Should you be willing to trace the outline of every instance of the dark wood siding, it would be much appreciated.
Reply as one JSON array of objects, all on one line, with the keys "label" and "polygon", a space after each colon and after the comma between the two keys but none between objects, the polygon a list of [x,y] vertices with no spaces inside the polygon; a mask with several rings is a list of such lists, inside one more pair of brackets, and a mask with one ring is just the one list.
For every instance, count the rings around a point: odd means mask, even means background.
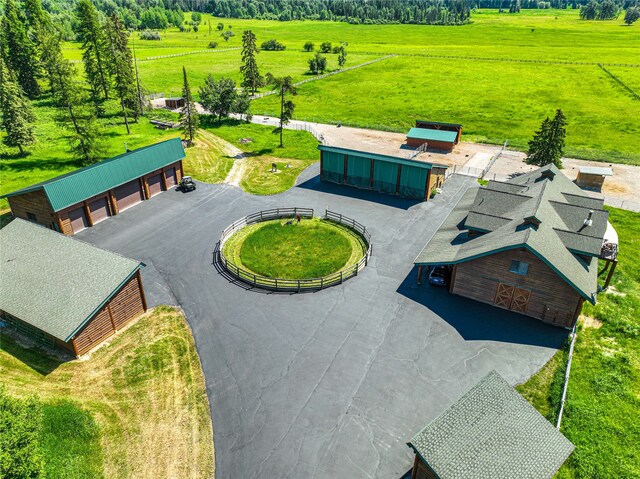
[{"label": "dark wood siding", "polygon": [[433,473],[430,468],[423,463],[416,454],[411,479],[439,479],[438,476]]},{"label": "dark wood siding", "polygon": [[[537,318],[558,326],[572,327],[579,312],[582,299],[578,292],[574,289],[541,260],[526,249],[516,249],[502,252],[458,264],[455,269],[451,292],[483,302],[496,305]],[[521,275],[508,271],[513,260],[529,263],[528,275]]]},{"label": "dark wood siding", "polygon": [[428,141],[423,139],[415,138],[407,138],[407,146],[414,148],[417,148],[426,143],[429,150],[446,151],[452,151],[455,145],[451,142],[437,141],[432,140]]},{"label": "dark wood siding", "polygon": [[57,217],[46,196],[43,190],[39,190],[7,198],[13,215],[12,216],[32,221],[28,216],[28,212],[34,215],[37,223],[52,229],[60,229],[57,223]]},{"label": "dark wood siding", "polygon": [[144,312],[146,308],[144,299],[144,295],[139,275],[134,275],[118,292],[84,327],[69,343],[70,349],[78,355],[82,355],[96,346],[132,320]]}]

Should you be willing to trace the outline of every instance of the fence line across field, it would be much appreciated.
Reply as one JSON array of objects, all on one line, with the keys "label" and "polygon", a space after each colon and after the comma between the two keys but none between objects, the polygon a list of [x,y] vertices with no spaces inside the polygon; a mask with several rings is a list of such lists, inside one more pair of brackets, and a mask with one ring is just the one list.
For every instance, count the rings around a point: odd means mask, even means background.
[{"label": "fence line across field", "polygon": [[371,236],[365,226],[353,219],[332,211],[326,210],[322,218],[349,228],[359,234],[365,241],[367,248],[365,255],[356,264],[342,270],[320,278],[299,279],[272,278],[257,274],[242,268],[231,261],[224,255],[223,250],[225,243],[234,233],[248,225],[276,219],[296,218],[298,216],[309,219],[314,217],[314,209],[293,207],[294,208],[280,208],[265,210],[248,215],[230,225],[223,231],[215,251],[217,261],[230,274],[237,279],[252,286],[274,291],[285,292],[318,291],[341,283],[357,274],[367,265],[372,252]]}]

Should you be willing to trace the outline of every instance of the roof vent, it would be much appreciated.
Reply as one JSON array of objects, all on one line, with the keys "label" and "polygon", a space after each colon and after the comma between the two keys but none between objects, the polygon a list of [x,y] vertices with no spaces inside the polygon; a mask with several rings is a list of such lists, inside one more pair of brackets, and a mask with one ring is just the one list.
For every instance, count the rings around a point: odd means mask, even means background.
[{"label": "roof vent", "polygon": [[592,225],[592,217],[594,212],[593,210],[589,210],[589,212],[588,216],[584,221],[583,225],[584,227],[588,227]]},{"label": "roof vent", "polygon": [[521,226],[524,227],[531,227],[537,230],[541,223],[541,222],[537,217],[532,215],[532,216],[525,217],[523,222]]},{"label": "roof vent", "polygon": [[542,171],[540,179],[546,179],[553,180],[555,176],[555,172],[550,169],[549,169]]}]

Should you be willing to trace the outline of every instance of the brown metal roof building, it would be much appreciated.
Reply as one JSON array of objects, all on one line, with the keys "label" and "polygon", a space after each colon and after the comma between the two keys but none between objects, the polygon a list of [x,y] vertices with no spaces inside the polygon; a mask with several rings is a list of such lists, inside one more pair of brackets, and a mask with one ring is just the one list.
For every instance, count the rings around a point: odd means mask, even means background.
[{"label": "brown metal roof building", "polygon": [[182,159],[186,156],[180,138],[174,138],[160,143],[134,150],[31,186],[3,195],[2,198],[7,198],[14,217],[32,221],[70,236],[82,230],[121,212],[176,185],[183,175]]},{"label": "brown metal roof building", "polygon": [[88,352],[145,311],[147,307],[139,270],[143,264],[139,262],[62,235],[41,226],[16,218],[0,231],[0,315],[3,321],[25,334],[46,345],[63,347],[77,356]]}]

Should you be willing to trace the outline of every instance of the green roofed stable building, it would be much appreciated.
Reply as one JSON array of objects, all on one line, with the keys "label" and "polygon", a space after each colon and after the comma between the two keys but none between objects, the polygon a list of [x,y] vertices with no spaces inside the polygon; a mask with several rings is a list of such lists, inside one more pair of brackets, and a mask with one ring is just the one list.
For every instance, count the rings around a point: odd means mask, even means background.
[{"label": "green roofed stable building", "polygon": [[121,155],[19,190],[1,196],[8,199],[13,216],[34,222],[63,233],[69,236],[121,212],[176,185],[183,175],[182,161],[185,154],[180,138],[176,138],[128,152]]},{"label": "green roofed stable building", "polygon": [[407,135],[407,146],[415,148],[421,148],[450,152],[460,140],[462,128],[462,125],[458,124],[435,122],[418,120],[415,127],[410,129]]},{"label": "green roofed stable building", "polygon": [[139,271],[142,263],[65,236],[38,225],[16,218],[0,231],[0,314],[2,320],[27,335],[47,345],[63,347],[77,356],[88,352],[147,309],[146,301]]},{"label": "green roofed stable building", "polygon": [[574,446],[521,396],[496,372],[492,371],[455,403],[413,437],[408,445],[416,454],[411,479],[551,479],[573,451]]},{"label": "green roofed stable building", "polygon": [[433,189],[441,186],[444,182],[447,166],[415,160],[331,146],[319,145],[320,157],[321,180],[376,191],[392,194],[396,194],[403,197],[422,200],[428,200]]},{"label": "green roofed stable building", "polygon": [[486,187],[469,189],[416,259],[420,281],[423,267],[442,264],[454,265],[448,287],[450,292],[530,316],[561,327],[571,328],[575,323],[585,300],[595,304],[598,287],[598,258],[614,261],[607,284],[615,267],[615,257],[604,257],[603,243],[608,224],[608,212],[602,209],[603,200],[587,196],[552,164],[505,182],[490,181]]}]

